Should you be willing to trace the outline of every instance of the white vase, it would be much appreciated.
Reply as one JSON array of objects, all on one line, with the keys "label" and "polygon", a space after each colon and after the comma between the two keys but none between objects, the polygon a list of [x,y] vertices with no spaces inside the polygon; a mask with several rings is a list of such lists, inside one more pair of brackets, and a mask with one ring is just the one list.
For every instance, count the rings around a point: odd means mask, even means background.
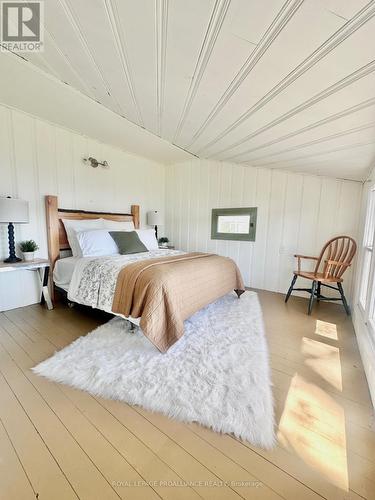
[{"label": "white vase", "polygon": [[25,262],[29,262],[34,260],[34,252],[22,252],[23,254],[23,258]]}]

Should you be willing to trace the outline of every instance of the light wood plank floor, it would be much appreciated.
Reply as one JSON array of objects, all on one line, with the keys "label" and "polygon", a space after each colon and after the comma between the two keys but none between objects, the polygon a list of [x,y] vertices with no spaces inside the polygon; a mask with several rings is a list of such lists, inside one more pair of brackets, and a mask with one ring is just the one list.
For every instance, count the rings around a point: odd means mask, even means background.
[{"label": "light wood plank floor", "polygon": [[374,416],[351,322],[337,304],[319,304],[310,317],[306,315],[306,299],[292,297],[286,306],[282,295],[260,291],[270,352],[277,422],[278,446],[272,451],[264,451],[226,435],[221,435],[194,424],[186,425],[123,403],[101,399],[33,375],[29,368],[106,320],[103,316],[81,309],[68,309],[64,304],[49,312],[38,304],[0,314],[0,498],[19,500],[36,498],[49,500],[68,499],[102,500],[113,499],[239,499],[375,499],[375,435]]}]

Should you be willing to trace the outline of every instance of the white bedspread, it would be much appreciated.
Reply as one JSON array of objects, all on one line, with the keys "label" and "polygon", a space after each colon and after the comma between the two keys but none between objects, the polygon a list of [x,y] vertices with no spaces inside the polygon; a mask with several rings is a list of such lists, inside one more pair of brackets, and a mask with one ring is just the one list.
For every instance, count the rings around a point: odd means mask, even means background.
[{"label": "white bedspread", "polygon": [[160,249],[147,252],[126,255],[116,255],[101,257],[91,257],[81,258],[77,261],[68,291],[68,299],[74,302],[109,312],[111,312],[113,299],[118,275],[121,269],[127,265],[139,260],[157,258],[167,255],[175,255],[185,253],[177,250],[171,250]]},{"label": "white bedspread", "polygon": [[67,291],[72,278],[74,272],[75,266],[79,259],[78,257],[66,257],[57,260],[54,269],[53,274],[53,278],[54,282],[58,287],[62,288]]}]

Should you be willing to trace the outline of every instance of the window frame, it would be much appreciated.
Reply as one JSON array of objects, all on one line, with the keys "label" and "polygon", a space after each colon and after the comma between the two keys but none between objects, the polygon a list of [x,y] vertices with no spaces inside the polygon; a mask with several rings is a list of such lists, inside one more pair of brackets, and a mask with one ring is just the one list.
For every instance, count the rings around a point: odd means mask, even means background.
[{"label": "window frame", "polygon": [[[358,306],[363,316],[365,323],[369,330],[374,340],[375,340],[375,247],[375,184],[373,184],[368,191],[366,207],[366,217],[364,231],[362,241],[360,268],[360,277],[358,291]],[[366,268],[366,255],[369,256],[370,261],[368,266],[369,270],[367,285],[365,291],[363,289],[363,279]],[[364,292],[365,294],[365,304],[361,299]]]},{"label": "window frame", "polygon": [[[256,234],[257,212],[257,207],[241,207],[239,208],[218,208],[212,209],[211,222],[211,239],[214,240],[241,241],[255,241]],[[238,216],[246,215],[250,216],[249,223],[249,229],[247,233],[224,233],[218,231],[218,221],[220,216],[229,216],[227,215]]]}]

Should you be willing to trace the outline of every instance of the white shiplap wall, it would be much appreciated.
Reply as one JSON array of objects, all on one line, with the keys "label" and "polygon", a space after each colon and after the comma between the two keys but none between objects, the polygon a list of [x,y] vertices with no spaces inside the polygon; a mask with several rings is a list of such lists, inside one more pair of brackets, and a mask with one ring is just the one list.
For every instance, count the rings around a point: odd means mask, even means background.
[{"label": "white shiplap wall", "polygon": [[[290,282],[295,263],[294,254],[317,255],[325,241],[336,235],[345,234],[357,237],[357,232],[362,184],[356,182],[268,169],[245,167],[223,162],[204,160],[194,160],[168,166],[166,174],[166,233],[177,247],[185,250],[214,252],[231,257],[238,263],[246,284],[252,287],[281,292],[285,292]],[[210,239],[211,219],[211,208],[235,207],[254,206],[258,207],[256,242],[229,242]],[[344,284],[347,294],[351,296],[352,269],[346,275]]]},{"label": "white shiplap wall", "polygon": [[[9,195],[30,201],[30,224],[16,226],[16,237],[18,241],[27,238],[35,239],[40,247],[38,256],[47,257],[46,230],[44,204],[44,194],[55,194],[59,196],[60,207],[103,211],[128,212],[131,204],[140,204],[142,223],[145,224],[146,211],[153,208],[164,209],[164,166],[141,157],[132,155],[78,134],[4,106],[0,106],[0,197]],[[38,301],[39,291],[35,273],[15,272],[0,275],[0,310],[18,307]],[[93,156],[100,160],[107,159],[111,169],[92,169],[81,160],[88,156]],[[7,225],[0,225],[0,259],[7,255]]]}]

